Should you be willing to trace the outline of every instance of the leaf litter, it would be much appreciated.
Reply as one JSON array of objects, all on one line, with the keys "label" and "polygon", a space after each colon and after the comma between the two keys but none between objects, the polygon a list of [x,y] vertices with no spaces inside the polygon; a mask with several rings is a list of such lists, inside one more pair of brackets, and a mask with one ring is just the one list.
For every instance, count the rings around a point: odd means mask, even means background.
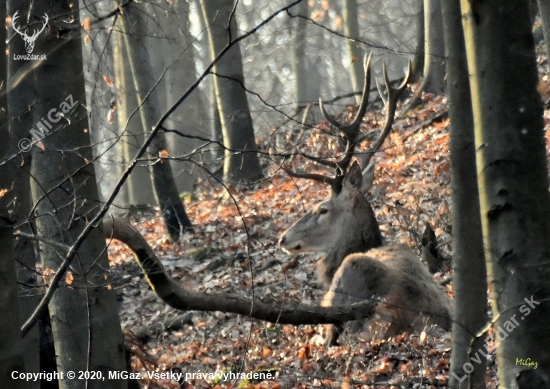
[{"label": "leaf litter", "polygon": [[[387,340],[368,343],[348,338],[341,346],[327,347],[322,346],[322,326],[296,326],[272,324],[237,315],[218,312],[194,312],[191,324],[151,339],[143,346],[150,361],[139,355],[132,358],[132,370],[144,372],[155,368],[162,372],[205,373],[240,372],[249,373],[271,368],[276,377],[269,381],[191,379],[180,383],[166,379],[148,379],[143,373],[140,384],[146,388],[305,388],[328,387],[355,388],[437,388],[448,384],[451,349],[450,337],[435,338],[424,334],[402,334]],[[245,296],[268,297],[284,303],[318,304],[324,292],[316,283],[315,269],[316,255],[289,256],[277,246],[278,236],[314,204],[324,199],[329,191],[321,185],[288,177],[277,165],[269,166],[268,178],[251,188],[232,190],[235,205],[222,187],[210,185],[206,179],[194,195],[196,199],[185,198],[186,210],[195,227],[177,243],[170,244],[158,213],[135,224],[163,262],[169,274],[188,289],[210,293],[237,293]],[[450,283],[451,236],[449,142],[449,120],[446,115],[446,98],[427,96],[422,107],[396,121],[396,128],[376,154],[375,186],[369,197],[385,241],[407,244],[419,253],[423,226],[428,222],[436,232],[439,254],[445,259],[443,271],[434,276],[444,286],[451,298],[453,293]],[[110,241],[109,251],[123,328],[132,332],[182,314],[167,306],[151,291],[127,247],[117,241]],[[330,129],[325,121],[310,131],[301,151],[310,155],[314,149],[325,157],[337,153],[336,140],[323,134]],[[381,113],[368,113],[363,120],[364,129],[377,128],[384,121]],[[494,351],[488,361],[487,388],[496,388]],[[539,65],[542,90],[549,91],[545,66]],[[301,170],[320,169],[311,162],[300,159]],[[356,107],[348,104],[344,117],[352,117]],[[550,112],[545,110],[545,124],[550,126]],[[550,150],[550,136],[546,145]]]}]

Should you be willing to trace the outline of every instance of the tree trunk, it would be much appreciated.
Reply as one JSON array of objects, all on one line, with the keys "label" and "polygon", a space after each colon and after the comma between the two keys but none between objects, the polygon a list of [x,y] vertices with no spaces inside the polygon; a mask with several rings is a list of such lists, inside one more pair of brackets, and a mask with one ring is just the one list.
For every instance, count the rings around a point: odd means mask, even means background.
[{"label": "tree trunk", "polygon": [[412,70],[411,83],[417,82],[421,78],[423,73],[425,53],[424,54],[425,46],[425,38],[424,15],[424,0],[417,0],[419,5],[418,10],[416,28],[416,48],[414,56]]},{"label": "tree trunk", "polygon": [[[24,380],[12,380],[13,371],[24,373],[28,372],[25,365],[24,347],[20,329],[21,325],[20,319],[19,292],[14,257],[14,244],[13,227],[15,220],[12,203],[16,200],[14,184],[15,170],[16,164],[7,162],[0,165],[0,211],[0,313],[0,364],[0,388],[24,388],[28,385]],[[0,136],[4,141],[0,143],[0,161],[7,160],[10,154],[16,152],[11,147],[8,127],[7,97],[6,90],[8,86],[7,81],[8,56],[2,55],[0,59],[0,81],[2,86],[0,90]],[[5,19],[7,10],[6,5],[2,4],[0,8],[0,17]],[[0,41],[4,42],[6,38],[6,31],[4,27],[0,33]]]},{"label": "tree trunk", "polygon": [[424,92],[441,93],[444,91],[445,66],[444,59],[445,53],[443,31],[443,23],[441,7],[441,2],[438,0],[424,0],[424,23],[425,29],[424,72],[423,70],[424,78],[423,83],[420,89]]},{"label": "tree trunk", "polygon": [[[205,90],[209,92],[206,93],[210,114],[210,139],[219,142],[219,144],[212,144],[211,148],[212,158],[216,161],[214,165],[218,166],[219,162],[223,161],[224,153],[222,145],[223,145],[223,137],[220,116],[216,100],[214,81],[211,77],[204,80]],[[196,1],[195,5],[198,18],[199,28],[200,31],[205,31],[207,27],[207,24],[203,9],[200,3]],[[208,38],[204,39],[203,36],[206,34],[201,34],[198,38],[204,46],[209,45]],[[208,57],[211,62],[212,60],[212,51],[208,51]],[[222,179],[221,173],[218,178]]]},{"label": "tree trunk", "polygon": [[550,294],[547,271],[550,258],[550,204],[543,117],[543,106],[537,90],[538,78],[528,2],[520,0],[493,0],[479,1],[461,0],[474,121],[476,154],[482,226],[495,331],[498,339],[497,353],[499,385],[503,388],[541,388],[550,386],[548,374],[550,370],[550,337],[546,336],[550,313],[550,306],[547,299]]},{"label": "tree trunk", "polygon": [[547,0],[537,0],[541,18],[542,20],[542,28],[547,56],[547,60],[550,65],[550,2]]},{"label": "tree trunk", "polygon": [[[121,147],[124,166],[128,166],[131,162],[137,153],[144,140],[143,124],[140,116],[137,110],[138,105],[136,96],[136,92],[131,77],[132,72],[126,53],[124,38],[122,34],[114,34],[113,44],[114,48],[114,56],[113,61],[114,65],[117,97],[116,101],[117,111],[117,121],[122,143]],[[135,168],[125,184],[129,205],[136,205],[153,204],[155,199],[154,194],[151,174],[147,163],[139,163]]]},{"label": "tree trunk", "polygon": [[[477,183],[473,121],[464,39],[461,21],[460,0],[450,0],[442,2],[445,38],[447,78],[447,93],[449,101],[449,115],[451,122],[451,135],[450,146],[453,241],[453,269],[454,303],[452,337],[453,343],[451,359],[450,387],[454,389],[485,389],[486,359],[479,351],[487,353],[484,347],[484,336],[474,336],[487,324],[487,283],[480,215]],[[480,362],[471,364],[470,357]],[[470,364],[475,368],[470,373]]]},{"label": "tree trunk", "polygon": [[[66,17],[73,18],[75,24],[80,25],[78,13],[65,1],[51,1],[43,0],[34,2],[31,14],[41,19],[45,13],[49,16],[49,26],[36,42],[35,54],[47,53],[47,60],[34,70],[34,83],[38,102],[35,106],[35,121],[43,118],[43,123],[52,127],[41,143],[42,147],[33,147],[32,188],[35,210],[37,229],[46,240],[64,245],[71,245],[81,233],[89,219],[96,213],[99,204],[92,155],[85,104],[80,31],[67,30]],[[101,224],[90,233],[78,251],[64,282],[58,287],[49,305],[59,372],[99,371],[107,378],[109,371],[124,370],[124,349],[121,329],[113,291],[107,287],[110,281],[107,271],[109,267],[102,228]],[[126,380],[103,380],[71,379],[65,375],[60,381],[60,388],[126,388]],[[40,245],[44,274],[48,273],[47,269],[56,270],[61,262],[59,247],[41,241]]]},{"label": "tree trunk", "polygon": [[[167,109],[174,104],[197,79],[193,46],[194,37],[190,35],[188,27],[190,23],[184,16],[190,15],[190,3],[184,0],[173,1],[171,7],[166,5],[166,11],[161,12],[157,6],[147,5],[147,9],[152,10],[147,14],[155,16],[163,27],[164,39],[152,38],[147,38],[153,66],[157,78],[166,68],[166,72],[162,86],[165,92],[159,96],[165,97],[162,107]],[[209,130],[205,103],[202,89],[197,88],[190,94],[185,103],[180,105],[170,117],[165,126],[186,135],[198,135],[203,136]],[[192,192],[196,179],[192,174],[197,165],[179,160],[172,160],[171,165],[179,192],[185,191]],[[186,156],[198,147],[204,145],[204,141],[182,136],[176,133],[170,133],[166,135],[168,148],[173,156]],[[196,160],[204,160],[202,153],[198,153],[192,158]],[[150,17],[149,23],[151,30],[156,20]]]},{"label": "tree trunk", "polygon": [[[0,252],[0,309],[4,314],[0,315],[0,363],[0,388],[23,388],[27,387],[25,380],[17,379],[12,379],[13,372],[23,373],[27,372],[25,368],[25,363],[23,355],[23,342],[21,337],[19,307],[18,288],[13,258],[13,227],[14,221],[10,216],[4,204],[0,204],[0,246],[2,249]],[[7,171],[10,165],[6,164],[0,167],[0,174],[7,175]],[[0,152],[1,157],[5,156],[5,152]]]},{"label": "tree trunk", "polygon": [[[294,13],[304,17],[289,18],[289,24],[294,32],[294,59],[293,64],[295,76],[296,99],[298,106],[304,106],[317,100],[318,96],[315,95],[315,89],[311,88],[310,73],[308,70],[308,60],[306,52],[307,40],[307,30],[308,20],[306,19],[309,15],[309,7],[307,1],[303,1],[296,6]],[[296,21],[295,26],[291,21]]]},{"label": "tree trunk", "polygon": [[[12,181],[5,188],[10,187],[14,189],[2,197],[9,202],[10,213],[15,216],[19,232],[32,234],[31,219],[31,208],[30,169],[32,152],[26,148],[30,145],[24,142],[30,141],[29,131],[33,126],[33,114],[30,108],[35,100],[32,76],[28,74],[15,85],[11,84],[18,78],[18,74],[29,62],[17,60],[11,55],[6,57],[8,69],[7,70],[7,81],[4,85],[10,88],[10,92],[3,98],[7,98],[6,117],[8,122],[9,134],[4,133],[1,139],[10,139],[11,145],[10,153],[18,153],[13,160],[9,162],[14,173],[11,177],[1,175],[2,179]],[[25,322],[35,309],[40,299],[37,289],[36,267],[37,259],[32,241],[26,237],[18,237],[14,243],[14,256],[17,275],[17,280],[20,284],[20,297],[19,302],[21,319],[21,323]],[[40,371],[39,367],[39,356],[40,336],[39,329],[35,326],[23,339],[24,346],[25,367],[28,372]],[[23,39],[17,36],[9,40],[8,47],[10,54],[25,54],[25,45]],[[21,14],[26,14],[28,10],[28,4],[24,7],[19,4],[15,7],[13,2],[6,2],[7,14],[11,16],[17,11]],[[39,387],[40,382],[27,382],[27,386],[31,389]]]},{"label": "tree trunk", "polygon": [[[147,34],[147,23],[137,15],[146,15],[137,3],[125,8],[125,13],[121,18],[126,50],[132,72],[132,78],[139,102],[141,106],[139,110],[145,133],[150,133],[160,116],[159,88],[155,87],[156,81],[153,77],[152,67],[150,57],[143,39]],[[170,238],[174,242],[178,240],[185,229],[193,226],[186,213],[175,183],[169,160],[165,158],[163,154],[168,154],[164,134],[160,133],[154,138],[150,149],[153,158],[159,158],[152,163],[151,170],[155,194],[163,216],[165,225]],[[149,94],[145,103],[143,102],[147,94]]]},{"label": "tree trunk", "polygon": [[[344,0],[343,5],[344,27],[345,34],[348,38],[346,42],[352,70],[352,83],[354,91],[361,91],[364,83],[363,52],[359,43],[353,40],[360,37],[359,31],[358,14],[358,9],[357,0]],[[358,104],[361,102],[361,95],[357,94],[355,97]]]},{"label": "tree trunk", "polygon": [[[252,182],[262,177],[262,172],[256,150],[253,125],[248,104],[244,83],[242,60],[240,46],[236,43],[215,66],[214,82],[216,93],[216,98],[221,120],[225,150],[224,175],[224,180],[229,183]],[[228,45],[230,38],[234,39],[237,35],[236,21],[232,13],[233,5],[233,0],[201,0],[204,14],[207,21],[211,54],[213,58]]]}]

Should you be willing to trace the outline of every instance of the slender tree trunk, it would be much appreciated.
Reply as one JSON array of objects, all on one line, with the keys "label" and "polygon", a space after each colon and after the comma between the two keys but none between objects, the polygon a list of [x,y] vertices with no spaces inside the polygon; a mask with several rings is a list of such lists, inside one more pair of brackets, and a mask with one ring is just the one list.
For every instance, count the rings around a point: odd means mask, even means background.
[{"label": "slender tree trunk", "polygon": [[[19,291],[14,258],[14,244],[13,227],[15,221],[12,204],[15,200],[14,175],[15,163],[0,163],[0,190],[2,194],[0,198],[0,310],[0,360],[0,388],[23,388],[27,386],[25,380],[12,380],[12,372],[27,372],[25,364],[23,341],[21,336],[20,307]],[[8,124],[7,97],[5,93],[7,89],[7,56],[3,54],[0,58],[0,79],[2,96],[0,96],[0,136],[4,141],[0,143],[0,161],[7,159],[11,153],[16,152],[11,148]],[[5,19],[7,14],[7,7],[3,3],[0,7],[0,18]],[[0,32],[0,41],[4,42],[6,38],[6,29],[2,28]]]},{"label": "slender tree trunk", "polygon": [[550,202],[543,118],[543,106],[537,90],[538,77],[528,4],[525,0],[491,0],[481,1],[461,0],[469,73],[475,132],[475,141],[481,216],[494,325],[498,340],[497,345],[498,374],[500,388],[549,388],[550,354],[550,337],[546,334],[550,317],[548,270],[550,258]]},{"label": "slender tree trunk", "polygon": [[[217,104],[214,82],[213,78],[210,77],[205,80],[205,88],[208,92],[206,93],[209,107],[210,107],[210,133],[211,139],[216,141],[220,144],[213,144],[211,148],[213,159],[217,161],[223,161],[224,153],[223,149],[220,145],[223,145],[223,138],[221,122],[219,111]],[[200,31],[205,31],[207,27],[206,18],[204,14],[203,8],[199,2],[195,3],[198,18],[199,28]],[[208,53],[208,57],[212,62],[212,52],[210,49]],[[209,45],[208,38],[201,42],[205,45]],[[219,179],[222,178],[220,173]],[[201,34],[200,38],[205,34]]]},{"label": "slender tree trunk", "polygon": [[[294,18],[290,18],[289,22],[296,20],[295,25],[291,25],[294,31],[294,60],[293,64],[295,76],[296,100],[299,106],[304,106],[311,102],[316,100],[317,96],[312,96],[312,91],[309,87],[309,76],[307,66],[306,48],[307,42],[307,30],[308,20],[302,17],[298,17]],[[308,17],[309,7],[307,1],[303,1],[296,6],[295,13],[302,16]]]},{"label": "slender tree trunk", "polygon": [[423,83],[420,89],[425,92],[442,93],[444,89],[445,66],[444,59],[445,54],[443,32],[443,23],[441,7],[441,2],[438,0],[424,0],[424,17],[425,37],[424,77]]},{"label": "slender tree trunk", "polygon": [[[136,92],[131,78],[132,70],[127,58],[124,39],[124,35],[116,33],[114,36],[113,44],[114,48],[114,63],[116,88],[117,98],[115,102],[117,107],[117,121],[120,135],[122,140],[121,145],[124,167],[129,165],[137,153],[144,140],[144,126],[141,120],[140,114],[136,110],[138,105],[136,96]],[[155,200],[151,174],[147,163],[139,163],[132,172],[125,185],[128,195],[128,200],[129,204],[134,205],[153,204]]]},{"label": "slender tree trunk", "polygon": [[413,66],[412,71],[411,82],[416,82],[422,77],[424,65],[425,53],[425,41],[424,0],[417,0],[418,4],[418,10],[416,28],[416,48],[413,61]]},{"label": "slender tree trunk", "polygon": [[550,2],[547,0],[537,0],[539,10],[542,21],[542,28],[544,39],[547,57],[548,62],[550,63]]},{"label": "slender tree trunk", "polygon": [[[145,20],[140,20],[138,15],[147,15],[139,11],[140,5],[136,3],[126,8],[122,21],[126,51],[132,72],[132,77],[137,96],[141,106],[139,111],[145,132],[149,133],[161,116],[160,103],[158,98],[159,88],[155,87],[150,57],[142,40],[147,34],[147,24]],[[151,152],[157,161],[152,162],[151,172],[153,179],[153,185],[156,197],[162,213],[167,231],[172,241],[177,241],[184,230],[192,225],[186,213],[177,189],[169,161],[162,156],[168,153],[164,134],[157,134],[151,145]],[[141,104],[148,93],[149,95],[145,104]]]},{"label": "slender tree trunk", "polygon": [[[244,80],[241,54],[239,44],[233,46],[215,66],[215,72],[214,81],[217,103],[220,114],[225,149],[224,180],[231,183],[250,182],[262,177],[262,172],[257,154],[252,120],[244,87]],[[232,13],[233,5],[233,0],[201,0],[203,11],[207,20],[211,54],[212,58],[216,56],[229,44],[229,39],[237,36],[236,20]]]},{"label": "slender tree trunk", "polygon": [[[466,55],[461,21],[460,0],[450,0],[442,2],[445,38],[447,78],[447,93],[449,100],[449,114],[451,121],[451,137],[450,146],[453,241],[453,267],[454,305],[452,335],[453,343],[451,359],[450,387],[454,389],[484,389],[487,359],[480,352],[488,353],[484,346],[485,336],[475,336],[487,324],[487,282],[479,205],[476,168],[473,120]],[[471,362],[470,358],[480,361],[478,363]],[[470,373],[470,364],[475,368]]]},{"label": "slender tree trunk", "polygon": [[[18,288],[13,258],[13,227],[14,221],[9,214],[4,204],[0,204],[0,246],[2,249],[0,252],[0,310],[5,313],[0,316],[0,364],[0,387],[5,388],[27,388],[26,381],[18,379],[12,380],[12,372],[26,373],[23,352],[23,342],[21,337],[18,293]],[[0,174],[4,175],[8,175],[9,163],[0,167]],[[0,158],[5,156],[4,150],[0,150]]]},{"label": "slender tree trunk", "polygon": [[[33,147],[32,188],[35,210],[37,229],[46,240],[64,245],[71,245],[85,228],[87,222],[95,213],[99,204],[92,155],[85,102],[80,31],[67,30],[65,20],[70,16],[76,25],[80,25],[78,13],[67,1],[57,1],[42,0],[34,2],[30,13],[39,19],[46,13],[49,17],[48,27],[36,42],[35,54],[48,53],[43,65],[34,69],[34,78],[37,101],[35,105],[35,119],[52,127],[41,143],[42,147]],[[66,372],[100,371],[107,378],[109,371],[124,371],[124,349],[121,329],[113,291],[108,287],[110,279],[106,270],[109,266],[102,229],[101,224],[91,232],[78,251],[64,282],[57,289],[49,305],[59,372],[65,372],[64,378],[59,381],[60,388],[126,388],[126,380],[115,380],[71,379]],[[57,270],[61,261],[58,247],[41,241],[40,246],[44,272],[48,275],[48,269]]]},{"label": "slender tree trunk", "polygon": [[[29,216],[31,212],[30,168],[32,158],[25,142],[29,139],[29,131],[33,126],[33,116],[30,108],[35,100],[32,75],[28,74],[15,85],[12,85],[18,74],[29,62],[14,60],[13,55],[5,56],[8,62],[7,81],[4,85],[11,89],[5,97],[7,101],[7,115],[9,131],[2,139],[10,139],[10,153],[18,153],[11,163],[14,174],[9,178],[13,181],[7,186],[14,189],[3,197],[10,198],[9,205],[10,212],[15,216],[19,232],[29,234],[33,233]],[[40,299],[37,286],[36,269],[37,258],[31,239],[24,237],[19,237],[15,240],[14,255],[18,283],[20,283],[20,305],[21,323],[25,322],[35,309]],[[40,371],[39,349],[40,345],[40,337],[39,330],[36,326],[23,338],[24,348],[25,365],[28,372]],[[17,36],[9,40],[8,47],[10,54],[21,54],[26,53],[23,39]],[[11,16],[17,11],[21,14],[26,14],[30,4],[21,2],[6,2],[7,14]],[[40,382],[27,382],[29,389],[39,388]]]},{"label": "slender tree trunk", "polygon": [[[159,75],[166,69],[163,86],[165,90],[163,108],[168,109],[179,99],[197,78],[193,45],[195,37],[191,36],[189,31],[190,3],[184,0],[172,2],[172,6],[163,12],[149,4],[146,8],[151,10],[148,15],[155,15],[163,27],[163,31],[166,37],[159,42],[158,38],[147,38],[150,49],[152,62],[155,75]],[[204,135],[208,130],[206,116],[206,106],[203,100],[203,90],[198,88],[190,94],[185,103],[180,105],[172,115],[166,125],[167,128],[174,129],[186,135]],[[176,183],[179,191],[192,191],[196,179],[191,175],[196,165],[178,160],[172,160],[171,164]],[[173,156],[185,156],[206,142],[181,136],[176,133],[170,133],[166,136],[168,148]],[[202,153],[198,153],[192,158],[205,160]],[[151,20],[150,27],[156,21]]]},{"label": "slender tree trunk", "polygon": [[[109,18],[101,21],[95,22],[90,30],[85,32],[88,38],[83,46],[82,44],[85,82],[87,86],[86,103],[88,107],[95,107],[89,111],[92,145],[97,162],[95,166],[101,202],[113,191],[115,183],[125,170],[122,147],[128,143],[120,140],[118,124],[112,114],[113,108],[117,103],[115,86],[106,82],[102,76],[110,78],[112,82],[118,84],[116,74],[112,71],[115,66],[113,59],[113,43],[111,27],[113,20]],[[79,0],[81,20],[89,19],[94,20],[96,15],[105,15],[112,11],[112,2],[91,2],[87,0]],[[121,213],[129,206],[127,181],[114,201],[112,211]],[[140,182],[140,191],[145,192],[146,186]],[[150,203],[153,197],[151,192]]]},{"label": "slender tree trunk", "polygon": [[[344,29],[345,33],[348,38],[346,42],[352,70],[352,82],[354,91],[361,91],[364,81],[363,57],[364,55],[359,43],[352,40],[360,37],[359,31],[358,10],[357,0],[344,0],[343,3]],[[360,103],[362,95],[358,94],[355,97],[358,104]]]}]

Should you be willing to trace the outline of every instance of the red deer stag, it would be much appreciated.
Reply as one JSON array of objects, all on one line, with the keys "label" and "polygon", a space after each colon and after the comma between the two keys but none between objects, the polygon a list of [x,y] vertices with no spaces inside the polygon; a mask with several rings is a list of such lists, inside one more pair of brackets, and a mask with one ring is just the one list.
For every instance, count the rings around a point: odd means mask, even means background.
[{"label": "red deer stag", "polygon": [[[279,244],[287,252],[292,254],[314,252],[327,254],[317,264],[318,277],[327,291],[320,305],[327,306],[343,305],[375,298],[381,299],[373,316],[347,323],[346,328],[351,333],[360,333],[359,337],[365,339],[386,338],[402,332],[421,331],[434,325],[446,330],[450,329],[450,316],[449,301],[444,291],[433,279],[428,270],[410,248],[400,244],[383,245],[382,237],[373,211],[365,196],[373,184],[374,163],[369,161],[390,131],[393,124],[398,98],[407,86],[410,76],[410,67],[402,84],[396,89],[392,88],[384,65],[383,73],[387,92],[385,97],[378,86],[386,109],[385,125],[380,135],[367,152],[356,156],[361,162],[361,166],[354,160],[355,148],[366,137],[360,133],[361,122],[367,108],[370,84],[370,55],[365,60],[365,80],[361,103],[353,122],[345,126],[327,114],[320,99],[320,108],[325,118],[342,133],[346,143],[345,151],[338,161],[316,158],[311,159],[337,171],[334,177],[293,171],[285,166],[285,171],[294,177],[309,179],[330,184],[331,192],[328,198],[316,206],[281,235]],[[344,327],[327,325],[325,344],[334,345]]]}]

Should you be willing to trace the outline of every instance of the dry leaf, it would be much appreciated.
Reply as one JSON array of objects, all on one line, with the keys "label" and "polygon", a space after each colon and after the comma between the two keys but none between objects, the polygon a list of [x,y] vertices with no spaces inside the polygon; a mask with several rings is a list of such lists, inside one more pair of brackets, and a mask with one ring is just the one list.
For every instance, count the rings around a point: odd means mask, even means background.
[{"label": "dry leaf", "polygon": [[350,381],[350,377],[349,376],[345,376],[343,379],[341,387],[341,389],[351,389]]},{"label": "dry leaf", "polygon": [[427,338],[427,334],[426,331],[423,331],[420,336],[420,340],[423,344],[425,342]]},{"label": "dry leaf", "polygon": [[74,281],[74,277],[71,271],[67,271],[66,276],[66,282],[68,285],[72,285],[73,281]]},{"label": "dry leaf", "polygon": [[46,151],[46,148],[43,142],[39,140],[39,141],[36,142],[36,144],[42,151]]},{"label": "dry leaf", "polygon": [[43,271],[42,275],[46,282],[47,284],[48,280],[47,279],[51,276],[55,274],[55,273],[52,269],[48,268],[47,268]]},{"label": "dry leaf", "polygon": [[343,24],[343,18],[339,15],[334,18],[333,27],[334,30],[338,30],[342,28]]},{"label": "dry leaf", "polygon": [[81,24],[83,28],[86,32],[89,32],[91,28],[91,21],[89,17],[86,17],[82,23]]},{"label": "dry leaf", "polygon": [[108,75],[103,75],[104,82],[108,85],[107,86],[111,87],[115,84],[113,82]]},{"label": "dry leaf", "polygon": [[391,373],[392,369],[392,364],[389,362],[385,360],[381,360],[379,364],[376,365],[374,369],[373,369],[375,373],[380,374],[387,374]]},{"label": "dry leaf", "polygon": [[109,124],[112,124],[114,121],[116,117],[116,105],[115,107],[109,110],[108,113],[107,120]]}]

